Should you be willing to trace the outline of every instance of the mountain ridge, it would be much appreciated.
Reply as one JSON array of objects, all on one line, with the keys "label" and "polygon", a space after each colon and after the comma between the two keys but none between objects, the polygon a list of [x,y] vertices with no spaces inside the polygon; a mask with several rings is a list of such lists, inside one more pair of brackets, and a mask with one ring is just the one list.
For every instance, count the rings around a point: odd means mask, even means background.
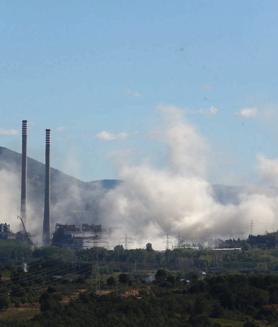
[{"label": "mountain ridge", "polygon": [[[59,221],[66,223],[74,223],[81,219],[88,223],[99,221],[98,208],[98,204],[103,193],[118,185],[119,181],[106,179],[87,182],[82,181],[63,172],[55,168],[51,167],[50,173],[51,177],[51,198],[52,220],[55,223]],[[44,181],[45,165],[39,161],[28,156],[27,161],[27,202],[32,208],[33,215],[42,216],[43,211],[44,191]],[[18,182],[14,191],[20,194],[21,155],[22,154],[4,147],[0,146],[0,170],[7,171],[14,174]]]}]

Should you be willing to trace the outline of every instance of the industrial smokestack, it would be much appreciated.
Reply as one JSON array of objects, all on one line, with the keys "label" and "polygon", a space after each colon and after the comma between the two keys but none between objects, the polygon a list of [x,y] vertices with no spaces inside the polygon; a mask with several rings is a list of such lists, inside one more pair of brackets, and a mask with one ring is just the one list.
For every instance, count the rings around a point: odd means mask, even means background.
[{"label": "industrial smokestack", "polygon": [[26,207],[27,189],[27,120],[23,120],[22,123],[22,146],[21,167],[21,210],[20,214],[22,219],[23,219],[24,224],[26,225],[27,221]]},{"label": "industrial smokestack", "polygon": [[43,245],[47,246],[48,245],[50,244],[50,129],[46,129],[46,137],[45,158],[45,191],[44,210],[43,231]]}]

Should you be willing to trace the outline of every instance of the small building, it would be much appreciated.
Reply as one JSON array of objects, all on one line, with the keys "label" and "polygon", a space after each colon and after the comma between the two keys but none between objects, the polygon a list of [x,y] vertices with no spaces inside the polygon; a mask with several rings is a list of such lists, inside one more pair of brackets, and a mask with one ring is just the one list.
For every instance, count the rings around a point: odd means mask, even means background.
[{"label": "small building", "polygon": [[16,239],[16,234],[13,233],[10,228],[10,225],[6,223],[0,223],[0,238],[1,240],[5,240]]},{"label": "small building", "polygon": [[10,233],[10,225],[6,223],[1,223],[0,226],[0,232],[1,234],[6,233]]},{"label": "small building", "polygon": [[155,274],[150,274],[146,276],[143,278],[143,280],[146,284],[150,284],[154,282],[155,280]]},{"label": "small building", "polygon": [[242,250],[242,248],[214,248],[211,250],[215,251],[222,252],[241,252]]}]

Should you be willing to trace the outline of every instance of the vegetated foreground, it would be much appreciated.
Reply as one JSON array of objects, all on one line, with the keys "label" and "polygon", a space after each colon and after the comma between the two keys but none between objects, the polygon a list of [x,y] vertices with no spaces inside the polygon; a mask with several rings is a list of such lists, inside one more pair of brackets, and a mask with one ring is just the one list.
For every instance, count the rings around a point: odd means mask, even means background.
[{"label": "vegetated foreground", "polygon": [[[113,277],[108,278],[107,285],[103,285],[103,291],[83,291],[69,302],[63,302],[62,288],[57,284],[53,287],[49,286],[42,294],[39,300],[41,313],[34,311],[35,317],[21,316],[22,311],[14,312],[14,316],[5,314],[10,311],[3,311],[1,326],[112,326],[165,326],[169,327],[200,326],[208,327],[213,326],[277,326],[278,316],[277,305],[273,304],[278,302],[278,276],[270,275],[260,275],[256,274],[248,276],[240,275],[223,275],[208,277],[200,280],[195,274],[191,276],[191,283],[182,280],[177,276],[164,270],[159,270],[153,283],[149,285],[130,280],[129,274],[120,274],[117,279]],[[2,306],[5,299],[1,297]]]},{"label": "vegetated foreground", "polygon": [[145,249],[126,250],[120,245],[111,250],[100,248],[79,251],[53,247],[32,250],[26,245],[12,241],[0,241],[1,280],[0,285],[0,326],[109,326],[113,327],[122,326],[134,327],[141,326],[182,327],[239,326],[278,326],[278,251],[275,245],[263,246],[260,239],[259,245],[245,246],[243,251],[216,252],[211,250],[203,250],[177,249],[172,251],[158,252],[153,250],[149,243]]}]

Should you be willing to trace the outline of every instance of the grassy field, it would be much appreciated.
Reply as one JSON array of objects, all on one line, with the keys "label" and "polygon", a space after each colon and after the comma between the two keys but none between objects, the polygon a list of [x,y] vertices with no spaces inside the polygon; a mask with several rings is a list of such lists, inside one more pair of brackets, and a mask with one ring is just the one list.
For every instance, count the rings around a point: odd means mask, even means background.
[{"label": "grassy field", "polygon": [[[215,318],[210,320],[221,325],[221,327],[243,327],[244,323],[243,321],[233,320],[219,318]],[[256,320],[256,324],[261,327],[271,327],[274,325],[267,325],[261,322],[257,321]]]},{"label": "grassy field", "polygon": [[240,321],[224,319],[221,318],[217,319],[219,318],[215,319],[217,318],[213,319],[210,319],[214,322],[219,324],[223,327],[243,327],[244,322]]},{"label": "grassy field", "polygon": [[31,319],[40,312],[39,308],[29,307],[22,307],[20,308],[10,308],[2,312],[0,312],[0,321],[3,320],[7,321],[8,320],[29,320]]}]

